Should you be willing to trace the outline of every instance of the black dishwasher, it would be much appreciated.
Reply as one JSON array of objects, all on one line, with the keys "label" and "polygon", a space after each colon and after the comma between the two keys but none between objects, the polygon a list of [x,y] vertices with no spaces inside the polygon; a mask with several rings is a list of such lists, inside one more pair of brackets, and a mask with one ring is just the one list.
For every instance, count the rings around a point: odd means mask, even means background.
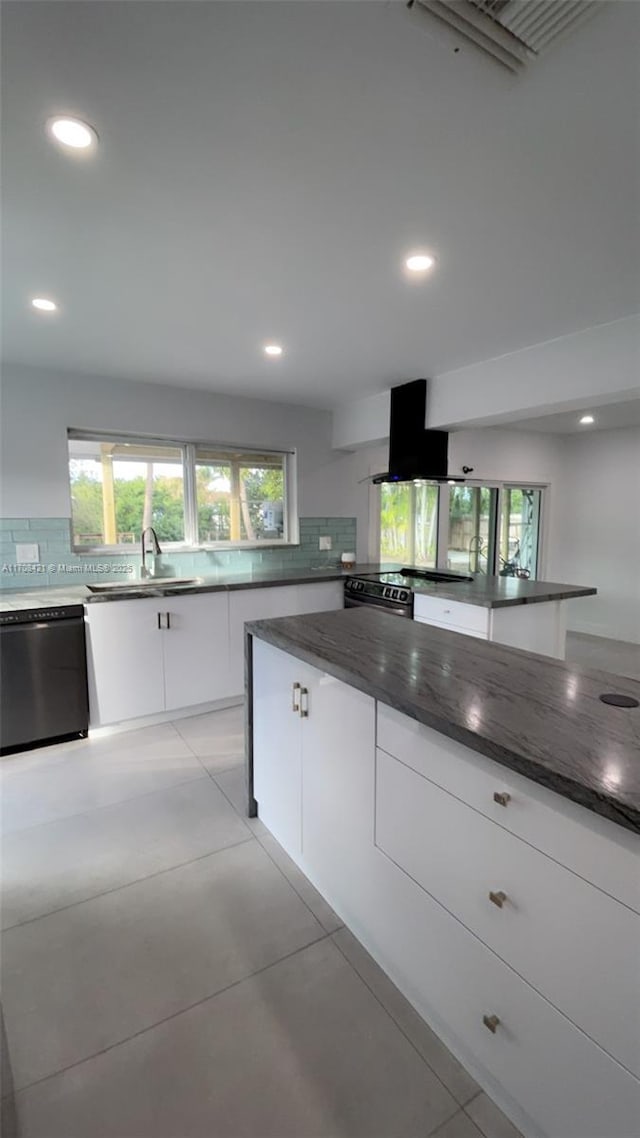
[{"label": "black dishwasher", "polygon": [[7,611],[0,613],[0,753],[43,744],[64,738],[85,737],[88,732],[89,709],[88,704],[84,611],[80,604],[57,608]]}]

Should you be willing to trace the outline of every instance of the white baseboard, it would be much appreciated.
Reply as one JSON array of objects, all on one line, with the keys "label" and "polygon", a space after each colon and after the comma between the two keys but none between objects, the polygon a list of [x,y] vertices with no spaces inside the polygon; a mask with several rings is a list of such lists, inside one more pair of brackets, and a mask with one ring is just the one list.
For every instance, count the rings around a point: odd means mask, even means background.
[{"label": "white baseboard", "polygon": [[184,718],[192,717],[244,704],[244,694],[216,701],[213,701],[188,707],[124,721],[104,726],[89,728],[89,737],[95,739],[127,731],[131,731],[165,723]]}]

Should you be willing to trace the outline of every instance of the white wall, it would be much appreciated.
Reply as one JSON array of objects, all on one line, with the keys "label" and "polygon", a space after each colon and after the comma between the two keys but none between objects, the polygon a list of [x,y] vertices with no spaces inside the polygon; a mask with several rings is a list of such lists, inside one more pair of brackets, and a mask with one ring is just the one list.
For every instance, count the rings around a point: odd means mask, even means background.
[{"label": "white wall", "polygon": [[[434,428],[473,425],[492,425],[569,410],[637,398],[640,391],[640,317],[632,315],[610,323],[597,326],[516,352],[431,378],[428,392],[427,425]],[[339,407],[333,412],[333,446],[344,449],[373,444],[388,437],[389,417],[389,390]]]},{"label": "white wall", "polygon": [[299,514],[306,516],[351,516],[349,496],[331,470],[337,458],[330,449],[330,412],[157,385],[7,366],[3,372],[0,393],[1,428],[0,441],[0,509],[5,517],[62,517],[70,515],[67,442],[67,427],[126,432],[279,448],[297,448],[299,466]]},{"label": "white wall", "polygon": [[575,630],[640,643],[640,429],[632,428],[598,432],[564,438],[564,472],[559,488],[557,525],[551,551],[553,575],[559,580],[596,585],[599,596],[570,602],[569,627]]}]

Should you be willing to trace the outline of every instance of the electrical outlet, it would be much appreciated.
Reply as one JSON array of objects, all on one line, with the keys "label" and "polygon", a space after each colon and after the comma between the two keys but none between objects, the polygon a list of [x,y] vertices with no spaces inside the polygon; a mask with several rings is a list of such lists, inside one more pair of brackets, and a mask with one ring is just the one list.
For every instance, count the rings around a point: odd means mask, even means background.
[{"label": "electrical outlet", "polygon": [[39,545],[35,543],[25,543],[21,544],[16,544],[16,560],[18,564],[34,564],[39,562]]},{"label": "electrical outlet", "polygon": [[331,536],[319,536],[319,551],[327,551],[331,550],[332,546],[332,540]]}]

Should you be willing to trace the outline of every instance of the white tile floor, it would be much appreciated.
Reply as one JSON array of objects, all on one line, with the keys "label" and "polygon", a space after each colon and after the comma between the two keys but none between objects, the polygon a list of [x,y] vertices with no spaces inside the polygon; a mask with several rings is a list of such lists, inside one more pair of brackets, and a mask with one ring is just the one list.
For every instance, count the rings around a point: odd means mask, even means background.
[{"label": "white tile floor", "polygon": [[260,823],[244,816],[242,710],[236,708],[169,724],[45,749],[2,760],[2,996],[7,1045],[3,1050],[3,1135],[7,1138],[422,1138],[517,1138],[517,1132],[422,1021]]},{"label": "white tile floor", "polygon": [[568,632],[566,654],[568,661],[589,669],[597,669],[640,680],[640,645],[628,642],[574,632]]}]

